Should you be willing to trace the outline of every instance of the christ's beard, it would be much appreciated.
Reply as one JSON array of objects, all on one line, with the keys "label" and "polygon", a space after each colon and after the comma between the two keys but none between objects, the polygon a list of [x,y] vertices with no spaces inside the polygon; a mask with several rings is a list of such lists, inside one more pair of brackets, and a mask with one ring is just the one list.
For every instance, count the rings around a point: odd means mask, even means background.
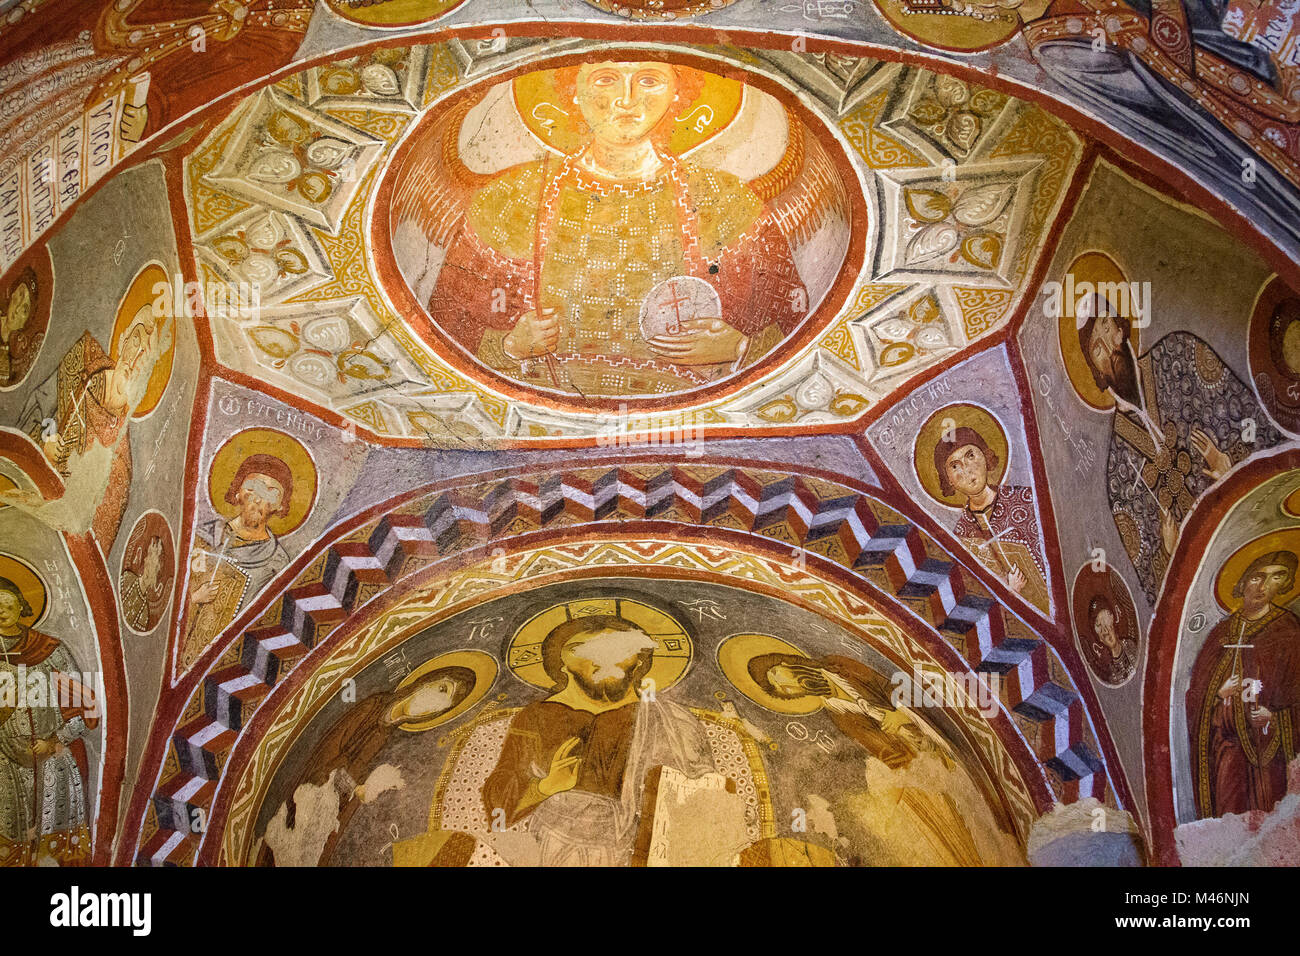
[{"label": "christ's beard", "polygon": [[596,701],[615,702],[624,698],[631,689],[635,678],[635,671],[618,678],[608,678],[598,681],[592,681],[579,674],[570,672],[572,676],[584,693],[591,699]]}]

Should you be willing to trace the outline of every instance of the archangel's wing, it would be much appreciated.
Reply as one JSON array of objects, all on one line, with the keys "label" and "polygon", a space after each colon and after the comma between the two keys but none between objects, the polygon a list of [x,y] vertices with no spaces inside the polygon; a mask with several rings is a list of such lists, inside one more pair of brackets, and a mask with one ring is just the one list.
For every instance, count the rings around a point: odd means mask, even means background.
[{"label": "archangel's wing", "polygon": [[848,195],[842,178],[825,147],[815,137],[808,134],[803,123],[793,111],[787,109],[788,137],[785,153],[772,169],[749,181],[750,188],[766,203],[769,216],[779,227],[794,248],[804,245],[829,222],[837,220],[847,228],[850,212]]},{"label": "archangel's wing", "polygon": [[466,116],[478,101],[465,97],[453,104],[438,127],[442,130],[433,144],[436,148],[414,151],[409,154],[392,202],[392,226],[413,225],[433,244],[445,247],[458,231],[473,194],[491,180],[490,176],[474,172],[461,159],[459,141],[461,128]]}]

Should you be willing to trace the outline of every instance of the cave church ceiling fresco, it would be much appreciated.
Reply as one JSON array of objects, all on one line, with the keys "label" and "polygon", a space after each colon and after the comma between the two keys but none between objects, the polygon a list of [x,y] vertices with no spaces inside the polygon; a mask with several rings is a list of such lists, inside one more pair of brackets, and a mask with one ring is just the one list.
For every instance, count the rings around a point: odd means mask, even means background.
[{"label": "cave church ceiling fresco", "polygon": [[17,866],[1048,865],[1269,864],[1299,860],[1300,630],[1300,11],[1288,1],[621,0],[0,0],[0,699],[0,749],[0,863]]}]

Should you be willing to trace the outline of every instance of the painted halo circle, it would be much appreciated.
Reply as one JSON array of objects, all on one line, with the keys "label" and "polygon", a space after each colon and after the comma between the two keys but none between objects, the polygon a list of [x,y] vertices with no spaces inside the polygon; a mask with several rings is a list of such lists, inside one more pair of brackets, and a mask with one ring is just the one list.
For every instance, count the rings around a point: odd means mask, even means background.
[{"label": "painted halo circle", "polygon": [[975,404],[959,403],[940,408],[927,419],[918,432],[914,447],[914,468],[925,492],[936,501],[950,507],[961,507],[965,505],[965,497],[957,492],[947,496],[943,492],[939,474],[935,465],[933,451],[949,428],[969,427],[980,435],[998,459],[997,466],[989,470],[988,481],[990,485],[1000,484],[1009,467],[1010,446],[1005,429],[1000,422],[991,412]]},{"label": "painted halo circle", "polygon": [[297,529],[307,517],[316,498],[318,479],[316,466],[306,448],[294,438],[277,430],[265,428],[251,428],[237,433],[226,441],[213,457],[208,480],[209,499],[215,512],[227,518],[235,516],[234,506],[226,500],[227,493],[243,462],[250,456],[259,454],[272,456],[287,466],[294,480],[287,513],[275,515],[266,523],[269,530],[278,536],[283,536]]},{"label": "painted halo circle", "polygon": [[[53,295],[53,267],[48,249],[42,244],[25,251],[10,267],[4,285],[0,287],[0,316],[9,326],[8,340],[0,346],[0,392],[15,388],[23,382],[34,366],[47,336]],[[17,318],[20,313],[25,316],[19,328]]]},{"label": "painted halo circle", "polygon": [[619,616],[639,627],[656,642],[653,663],[647,677],[657,692],[666,690],[681,680],[692,660],[694,648],[692,639],[679,621],[664,611],[632,598],[601,598],[574,600],[554,605],[533,615],[518,628],[507,644],[507,663],[515,678],[544,690],[552,690],[555,685],[543,667],[542,645],[548,634],[561,624],[577,618],[596,615]]},{"label": "painted halo circle", "polygon": [[1300,518],[1300,486],[1298,486],[1286,496],[1281,503],[1281,509],[1283,513],[1291,517]]},{"label": "painted halo circle", "polygon": [[395,725],[400,729],[412,732],[424,731],[456,719],[476,705],[488,692],[495,683],[498,672],[498,665],[492,656],[482,651],[461,649],[444,653],[433,658],[411,671],[397,686],[398,690],[413,686],[427,675],[437,670],[454,666],[469,669],[474,675],[474,683],[468,694],[453,707],[442,713],[430,717],[410,718],[406,709],[409,702],[409,695],[395,702],[386,715],[387,722]]},{"label": "painted halo circle", "polygon": [[465,0],[326,0],[329,9],[339,16],[352,22],[380,28],[401,28],[422,25],[436,21],[462,4]]},{"label": "painted halo circle", "polygon": [[748,665],[751,660],[762,654],[779,653],[808,658],[807,654],[791,643],[769,635],[746,633],[729,636],[717,646],[718,667],[743,696],[770,711],[783,714],[802,715],[814,713],[823,707],[823,699],[814,695],[788,700],[766,693],[749,674]]},{"label": "painted halo circle", "polygon": [[[165,516],[155,509],[150,509],[139,516],[133,526],[120,559],[118,577],[118,597],[122,620],[131,633],[141,637],[153,632],[161,620],[170,601],[175,571],[175,551],[173,535]],[[140,576],[151,544],[156,537],[161,543],[159,569],[153,585],[145,585]],[[132,606],[128,607],[127,586],[134,586],[138,593],[131,598]],[[139,610],[145,614],[142,619],[138,614]]]},{"label": "painted halo circle", "polygon": [[1257,298],[1250,321],[1248,336],[1248,361],[1253,382],[1261,404],[1273,420],[1283,429],[1294,434],[1300,434],[1300,297],[1276,276],[1262,287]]}]

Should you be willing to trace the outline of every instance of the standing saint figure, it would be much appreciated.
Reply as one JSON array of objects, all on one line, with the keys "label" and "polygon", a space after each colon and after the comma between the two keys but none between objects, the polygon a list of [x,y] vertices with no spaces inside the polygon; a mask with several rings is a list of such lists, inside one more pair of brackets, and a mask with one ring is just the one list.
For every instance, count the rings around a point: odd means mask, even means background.
[{"label": "standing saint figure", "polygon": [[[665,394],[704,385],[755,361],[785,338],[807,314],[809,300],[785,234],[751,185],[732,174],[678,157],[665,147],[682,110],[697,98],[705,80],[698,71],[661,62],[598,62],[556,70],[560,109],[577,123],[586,143],[567,155],[520,163],[490,178],[464,172],[455,184],[477,186],[454,232],[441,226],[449,244],[428,303],[429,313],[442,328],[485,364],[528,384],[591,395]],[[716,304],[649,333],[642,321],[643,306],[656,286],[676,277],[683,288],[706,282]],[[793,120],[789,136],[803,137]]]},{"label": "standing saint figure", "polygon": [[1188,332],[1170,332],[1139,358],[1134,352],[1132,323],[1103,296],[1088,297],[1087,317],[1077,329],[1078,345],[1097,388],[1113,397],[1115,405],[1106,469],[1106,487],[1117,530],[1149,602],[1153,607],[1185,518],[1203,492],[1251,454],[1272,447],[1282,439],[1248,389],[1203,340]]},{"label": "standing saint figure", "polygon": [[640,685],[653,666],[656,643],[641,627],[617,615],[589,615],[565,621],[548,632],[541,649],[543,668],[555,685],[549,697],[529,703],[513,717],[496,767],[483,785],[481,795],[489,826],[503,822],[507,828],[527,818],[529,831],[540,843],[540,865],[628,865],[637,839],[648,772],[666,766],[692,779],[717,771],[704,727],[689,710],[658,695],[639,696]]},{"label": "standing saint figure", "polygon": [[1213,628],[1195,660],[1186,700],[1196,806],[1199,819],[1255,810],[1269,811],[1287,792],[1287,764],[1297,756],[1296,732],[1300,725],[1300,618],[1275,602],[1295,588],[1298,558],[1290,549],[1259,554],[1245,569],[1231,591],[1241,606]]},{"label": "standing saint figure", "polygon": [[977,429],[962,426],[941,437],[934,448],[934,464],[944,496],[960,495],[966,499],[961,514],[953,528],[953,533],[1014,592],[1045,609],[1048,605],[1044,563],[1032,489],[1028,487],[990,483],[990,476],[1000,465],[998,456]]},{"label": "standing saint figure", "polygon": [[86,785],[88,770],[84,739],[98,723],[98,707],[92,691],[74,676],[80,673],[62,642],[21,623],[35,613],[16,583],[0,576],[0,669],[7,677],[0,685],[5,691],[0,702],[0,865],[31,865],[51,860],[64,865],[88,862],[91,851]]}]

